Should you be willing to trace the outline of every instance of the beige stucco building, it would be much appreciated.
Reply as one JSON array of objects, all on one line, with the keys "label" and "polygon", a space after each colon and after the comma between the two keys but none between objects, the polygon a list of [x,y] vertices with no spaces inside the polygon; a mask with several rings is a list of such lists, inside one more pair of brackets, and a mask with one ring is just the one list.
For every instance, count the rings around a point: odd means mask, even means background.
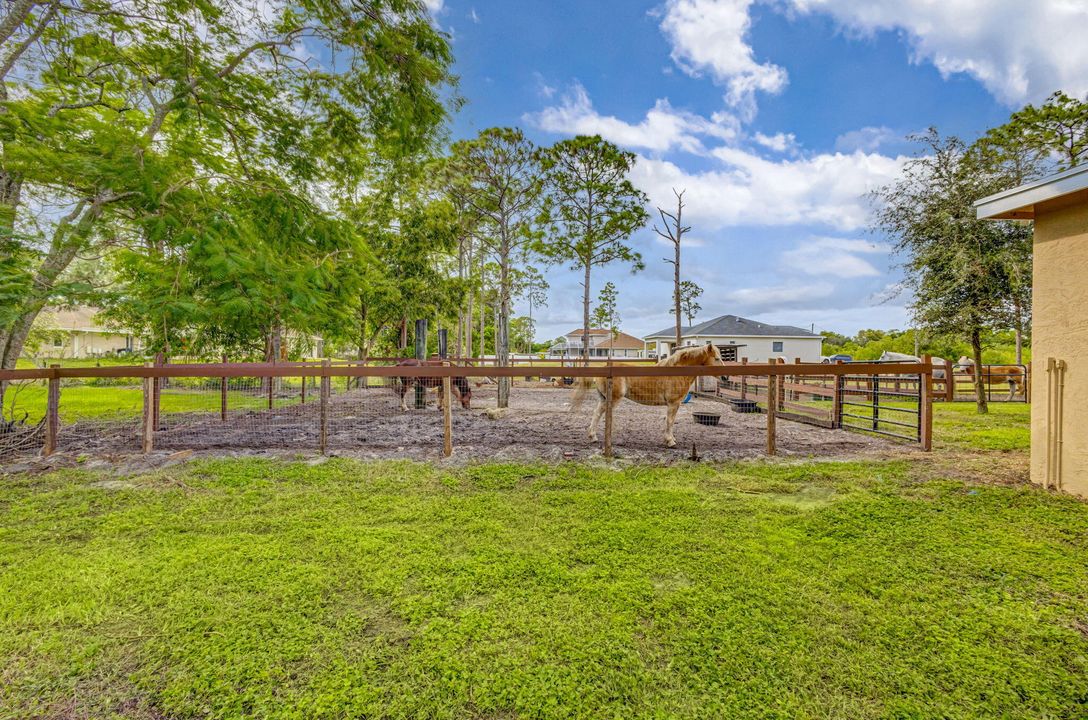
[{"label": "beige stucco building", "polygon": [[[746,358],[751,362],[766,362],[772,358],[782,358],[791,363],[798,358],[803,362],[821,362],[823,336],[798,327],[771,325],[732,315],[724,315],[689,327],[682,327],[680,347],[695,345],[712,344],[718,347],[724,361],[731,362]],[[675,348],[675,327],[670,327],[644,337],[646,344],[654,347],[654,355],[660,357],[669,355]]]},{"label": "beige stucco building", "polygon": [[1034,220],[1032,351],[1033,355],[1031,427],[1031,481],[1088,497],[1088,311],[1088,166],[1074,169],[977,201],[978,217],[988,219]]}]

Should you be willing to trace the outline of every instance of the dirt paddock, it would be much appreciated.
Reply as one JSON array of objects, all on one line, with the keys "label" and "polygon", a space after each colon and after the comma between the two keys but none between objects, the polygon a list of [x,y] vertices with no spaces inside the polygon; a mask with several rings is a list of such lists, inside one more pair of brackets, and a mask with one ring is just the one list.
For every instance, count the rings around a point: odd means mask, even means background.
[{"label": "dirt paddock", "polygon": [[[455,402],[453,414],[453,454],[456,461],[503,460],[516,461],[586,459],[601,456],[601,444],[590,441],[586,433],[597,397],[592,391],[580,409],[571,411],[572,390],[519,381],[512,390],[509,408],[496,416],[496,386],[487,384],[473,388],[472,407],[466,410]],[[763,457],[766,447],[766,415],[735,413],[727,404],[697,397],[680,408],[674,429],[678,446],[670,449],[664,445],[665,407],[644,406],[625,399],[615,407],[613,441],[615,457],[625,460],[666,463],[691,459],[718,460]],[[202,456],[291,452],[310,455],[319,449],[319,405],[312,395],[306,405],[284,401],[272,410],[231,410],[225,422],[218,417],[218,396],[209,396],[207,412],[163,413],[154,443],[157,454],[193,451]],[[374,387],[332,395],[328,405],[328,455],[377,459],[440,459],[443,445],[442,413],[437,408],[435,392],[427,392],[427,409],[400,411],[398,396],[389,388]],[[897,454],[916,446],[840,430],[833,430],[780,419],[776,426],[779,456],[835,458]],[[139,422],[132,418],[118,422],[93,421],[62,426],[58,451],[68,457],[128,459],[134,462],[139,452]],[[693,420],[694,411],[721,413],[719,426],[702,426]],[[411,409],[414,393],[408,392],[408,404]]]},{"label": "dirt paddock", "polygon": [[[600,456],[600,444],[589,440],[586,433],[596,399],[592,392],[579,410],[571,411],[572,390],[520,383],[512,389],[508,410],[494,418],[487,410],[496,408],[496,386],[474,387],[471,409],[453,405],[453,439],[455,456],[466,459],[556,460]],[[678,447],[670,449],[663,444],[665,407],[648,407],[626,400],[615,407],[613,441],[616,457],[661,462],[690,458],[693,446],[698,457],[711,460],[760,456],[765,452],[766,416],[736,413],[723,403],[697,398],[681,407],[674,429]],[[433,392],[428,393],[427,409],[400,411],[398,398],[390,389],[374,388],[334,396],[329,402],[328,449],[333,454],[381,458],[439,458],[442,450],[442,418]],[[157,446],[175,448],[291,447],[306,450],[317,446],[317,404],[248,413],[223,423],[216,418],[184,422],[180,418],[168,419],[168,429],[156,435]],[[777,429],[779,454],[832,457],[877,453],[898,446],[885,440],[780,420]],[[697,424],[691,415],[697,411],[721,413],[719,427]],[[408,393],[408,406],[412,408],[413,395]]]}]

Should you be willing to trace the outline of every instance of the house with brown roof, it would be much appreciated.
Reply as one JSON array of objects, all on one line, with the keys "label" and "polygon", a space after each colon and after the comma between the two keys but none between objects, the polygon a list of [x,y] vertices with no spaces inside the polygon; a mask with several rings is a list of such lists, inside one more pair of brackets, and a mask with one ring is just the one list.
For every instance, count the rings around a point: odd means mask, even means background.
[{"label": "house with brown roof", "polygon": [[[589,334],[589,357],[640,358],[645,357],[645,344],[641,339],[622,332],[613,333],[607,329],[591,328]],[[550,357],[572,358],[583,358],[583,329],[579,328],[566,333],[562,339],[551,346],[548,351]]]}]

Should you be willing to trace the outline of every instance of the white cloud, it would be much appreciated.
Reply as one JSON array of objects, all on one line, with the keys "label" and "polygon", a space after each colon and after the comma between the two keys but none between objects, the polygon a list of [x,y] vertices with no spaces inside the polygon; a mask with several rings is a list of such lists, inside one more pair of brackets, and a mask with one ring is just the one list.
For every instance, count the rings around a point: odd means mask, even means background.
[{"label": "white cloud", "polygon": [[915,62],[931,62],[944,76],[964,72],[975,78],[995,97],[1009,106],[1039,100],[1058,88],[1082,97],[1088,89],[1088,2],[1080,0],[893,0],[788,0],[792,9],[805,13],[818,12],[828,14],[848,30],[865,34],[902,30],[910,44]]},{"label": "white cloud", "polygon": [[890,249],[886,245],[859,239],[854,239],[827,237],[813,237],[791,250],[781,253],[781,262],[788,269],[808,275],[827,276],[847,279],[854,278],[879,276],[884,274],[868,260],[860,255],[886,255]]},{"label": "white cloud", "polygon": [[900,139],[902,133],[897,133],[888,127],[882,126],[878,127],[868,126],[841,134],[836,138],[834,147],[837,151],[844,152],[862,151],[867,152],[874,152],[886,143]]},{"label": "white cloud", "polygon": [[[700,248],[706,246],[707,241],[701,238],[691,236],[685,232],[681,240],[681,249],[694,248]],[[654,234],[654,239],[659,245],[670,248],[674,247],[672,241],[666,239],[655,233]],[[665,229],[661,224],[660,215],[655,215],[653,221],[652,219],[650,225],[656,225],[663,230]],[[673,272],[669,269],[669,273]]]},{"label": "white cloud", "polygon": [[736,289],[725,294],[726,299],[737,307],[739,312],[754,314],[762,312],[792,308],[810,308],[815,303],[828,299],[834,294],[835,286],[827,281],[809,284],[792,283],[787,285]]},{"label": "white cloud", "polygon": [[423,0],[423,4],[432,15],[436,15],[444,9],[444,0]]},{"label": "white cloud", "polygon": [[556,91],[555,87],[547,83],[543,75],[535,71],[534,76],[536,84],[536,90],[539,96],[545,99],[550,99],[555,95]]},{"label": "white cloud", "polygon": [[781,226],[808,223],[820,224],[844,230],[855,230],[868,224],[867,192],[894,181],[906,159],[866,153],[825,153],[794,159],[768,160],[743,149],[722,146],[710,153],[722,163],[723,168],[691,173],[666,160],[641,158],[632,172],[632,180],[651,196],[651,204],[669,207],[674,204],[671,188],[686,189],[685,217],[700,231],[736,225]]},{"label": "white cloud", "polygon": [[735,118],[724,113],[717,113],[710,119],[689,112],[673,108],[666,99],[659,99],[639,124],[632,124],[612,116],[601,115],[595,110],[585,88],[576,82],[563,96],[560,104],[535,113],[528,113],[523,116],[524,121],[546,131],[564,134],[599,134],[610,141],[629,147],[664,153],[675,148],[694,153],[705,152],[701,137],[729,140],[736,138],[739,130]]},{"label": "white cloud", "polygon": [[672,59],[688,74],[696,76],[708,71],[718,83],[727,86],[726,98],[729,104],[739,108],[748,118],[755,114],[755,92],[779,93],[787,83],[787,72],[773,63],[761,63],[756,61],[753,50],[746,40],[751,22],[749,10],[753,0],[667,0],[662,16],[661,28],[672,44]]},{"label": "white cloud", "polygon": [[796,148],[796,136],[792,133],[779,133],[769,136],[757,131],[753,138],[755,142],[769,149],[779,152],[784,152],[788,150],[792,150]]},{"label": "white cloud", "polygon": [[480,19],[475,7],[471,7],[468,17],[474,24],[480,24]]},{"label": "white cloud", "polygon": [[[1088,93],[1088,2],[1081,0],[931,0],[763,0],[788,12],[827,14],[852,34],[870,35],[882,31],[902,32],[915,63],[929,62],[945,76],[962,73],[974,78],[999,100],[1011,106],[1041,99],[1058,88],[1080,97]],[[754,115],[756,92],[779,93],[789,81],[785,69],[769,61],[759,62],[748,38],[751,25],[751,7],[758,0],[667,0],[659,13],[660,27],[672,46],[672,60],[690,75],[708,74],[719,84],[727,87],[726,100],[748,120]]]}]

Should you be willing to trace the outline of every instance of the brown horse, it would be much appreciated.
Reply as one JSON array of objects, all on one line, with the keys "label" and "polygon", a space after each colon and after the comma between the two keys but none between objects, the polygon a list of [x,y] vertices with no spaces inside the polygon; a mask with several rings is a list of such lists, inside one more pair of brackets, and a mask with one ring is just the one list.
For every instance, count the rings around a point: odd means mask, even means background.
[{"label": "brown horse", "polygon": [[[1024,367],[1017,365],[986,365],[983,369],[983,378],[985,382],[1006,381],[1009,386],[1009,401],[1013,401],[1024,386],[1026,379],[1026,372]],[[963,356],[955,363],[955,367],[962,369],[968,375],[973,375],[975,366],[974,360]]]},{"label": "brown horse", "polygon": [[[597,427],[608,402],[614,407],[624,397],[644,405],[667,406],[665,436],[666,447],[676,447],[676,442],[672,429],[680,405],[696,378],[689,376],[664,377],[617,377],[613,378],[611,398],[605,397],[605,378],[581,378],[572,401],[571,410],[579,409],[590,386],[595,386],[598,394],[598,401],[588,431],[588,436],[592,441],[597,441]],[[682,348],[658,362],[657,366],[719,366],[724,364],[716,347],[712,345]]]},{"label": "brown horse", "polygon": [[[444,396],[442,378],[438,377],[399,377],[394,385],[394,391],[399,395],[402,411],[408,411],[405,398],[409,386],[421,386],[425,388],[438,388],[438,405],[440,409],[444,407],[445,400]],[[470,385],[465,377],[452,377],[451,382],[451,388],[460,401],[463,409],[469,409],[472,393]],[[399,360],[395,367],[448,367],[450,362],[438,359],[424,360],[410,359]]]}]

